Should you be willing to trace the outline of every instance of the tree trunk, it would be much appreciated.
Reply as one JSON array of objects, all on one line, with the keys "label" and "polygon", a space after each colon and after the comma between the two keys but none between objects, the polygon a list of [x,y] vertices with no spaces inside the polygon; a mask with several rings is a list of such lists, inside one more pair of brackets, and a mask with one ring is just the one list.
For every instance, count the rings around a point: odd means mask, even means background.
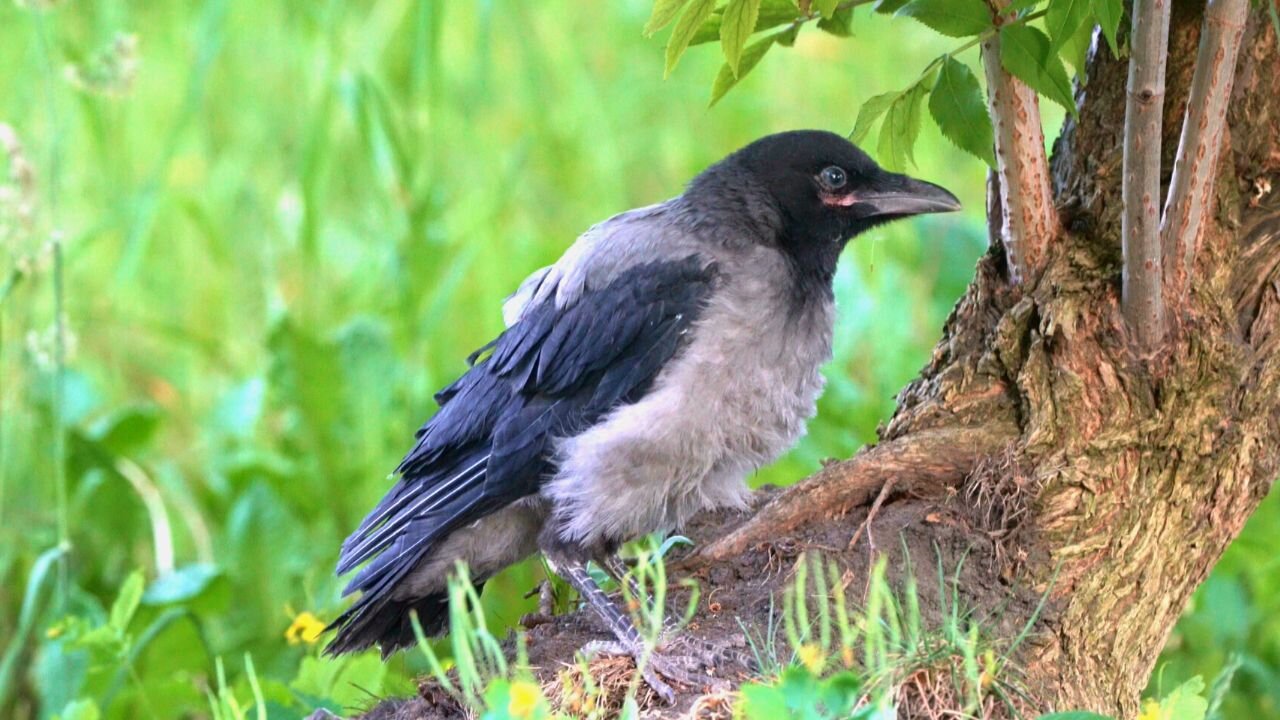
[{"label": "tree trunk", "polygon": [[[1054,195],[1068,234],[1050,246],[1046,270],[1035,284],[1013,288],[997,250],[981,261],[974,282],[949,319],[929,366],[900,394],[898,411],[882,434],[883,445],[829,469],[770,503],[759,517],[703,551],[705,560],[719,561],[781,531],[804,535],[818,507],[841,514],[865,502],[892,476],[904,504],[919,504],[919,495],[948,487],[961,490],[945,507],[972,522],[973,542],[999,545],[1000,564],[985,581],[1048,591],[1050,602],[1033,627],[1034,640],[1023,653],[1028,687],[1044,709],[1085,708],[1129,718],[1137,713],[1138,700],[1164,642],[1187,601],[1271,487],[1280,459],[1280,360],[1277,345],[1280,310],[1280,173],[1280,55],[1265,7],[1252,13],[1244,37],[1216,197],[1218,206],[1198,249],[1190,296],[1174,319],[1173,340],[1160,354],[1144,357],[1120,314],[1120,172],[1127,66],[1098,42],[1079,96],[1080,118],[1069,122],[1053,150]],[[1172,23],[1165,118],[1182,118],[1200,29],[1199,9],[1176,6]],[[1178,122],[1166,122],[1161,179],[1167,185],[1177,144]],[[970,598],[981,603],[986,593],[971,586]]]},{"label": "tree trunk", "polygon": [[[767,622],[764,603],[787,583],[786,573],[762,573],[801,548],[825,548],[860,579],[880,551],[899,565],[909,553],[917,565],[957,567],[961,600],[988,617],[1009,641],[1032,623],[1018,654],[1028,698],[1022,712],[1080,708],[1132,718],[1155,661],[1186,602],[1271,487],[1280,462],[1280,123],[1280,51],[1265,8],[1253,10],[1244,33],[1212,215],[1196,254],[1189,297],[1172,305],[1167,349],[1146,357],[1121,315],[1121,164],[1127,66],[1097,40],[1078,99],[1080,118],[1067,121],[1052,158],[1053,194],[1066,233],[1046,247],[1043,274],[1013,285],[998,241],[978,265],[974,281],[949,318],[929,365],[900,395],[897,413],[881,432],[882,443],[766,499],[751,517],[706,519],[692,532],[700,548],[680,566],[705,585],[693,628],[701,635]],[[1203,3],[1175,3],[1170,29],[1161,183],[1169,181],[1197,49]],[[597,633],[578,615],[530,632],[531,662],[553,669]],[[859,546],[847,545],[876,499],[884,501]]]}]

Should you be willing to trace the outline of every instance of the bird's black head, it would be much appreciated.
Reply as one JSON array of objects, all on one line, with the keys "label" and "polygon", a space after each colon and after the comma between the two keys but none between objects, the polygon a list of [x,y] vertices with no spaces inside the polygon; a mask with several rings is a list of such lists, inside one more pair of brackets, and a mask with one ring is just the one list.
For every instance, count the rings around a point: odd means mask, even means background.
[{"label": "bird's black head", "polygon": [[960,208],[959,202],[947,189],[882,169],[872,159],[845,138],[826,131],[792,131],[767,136],[739,150],[708,171],[721,192],[728,190],[724,185],[739,182],[761,190],[777,209],[778,223],[774,240],[794,259],[798,272],[828,284],[843,246],[855,235],[888,221],[917,214],[953,211]]}]

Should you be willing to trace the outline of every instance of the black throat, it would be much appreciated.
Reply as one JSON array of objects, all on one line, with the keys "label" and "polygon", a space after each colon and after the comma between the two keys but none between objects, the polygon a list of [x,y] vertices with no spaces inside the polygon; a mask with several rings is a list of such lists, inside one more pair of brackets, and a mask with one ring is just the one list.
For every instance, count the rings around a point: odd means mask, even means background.
[{"label": "black throat", "polygon": [[794,302],[799,306],[807,306],[816,302],[829,301],[833,296],[833,281],[840,255],[846,245],[848,237],[844,228],[827,226],[810,222],[797,222],[789,220],[785,224],[778,241],[789,263],[793,281],[792,289]]}]

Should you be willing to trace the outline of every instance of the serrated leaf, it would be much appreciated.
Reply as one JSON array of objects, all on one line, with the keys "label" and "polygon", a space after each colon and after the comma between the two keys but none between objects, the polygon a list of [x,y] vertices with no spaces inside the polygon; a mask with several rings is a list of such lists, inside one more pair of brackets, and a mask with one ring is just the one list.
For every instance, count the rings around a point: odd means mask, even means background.
[{"label": "serrated leaf", "polygon": [[642,32],[647,36],[651,35],[670,23],[689,0],[655,0],[651,15]]},{"label": "serrated leaf", "polygon": [[897,91],[893,91],[874,96],[865,101],[859,111],[853,130],[849,136],[850,141],[858,145],[866,136],[879,118],[884,114],[901,93]]},{"label": "serrated leaf", "polygon": [[834,15],[840,0],[814,0],[813,5],[823,19],[829,19]]},{"label": "serrated leaf", "polygon": [[743,51],[740,58],[738,70],[736,74],[727,64],[722,65],[713,83],[709,105],[714,106],[721,98],[756,66],[776,41],[779,32],[762,38],[747,46]]},{"label": "serrated leaf", "polygon": [[703,23],[695,33],[689,44],[689,48],[706,43],[720,40],[720,33],[722,18],[721,13],[712,13]]},{"label": "serrated leaf", "polygon": [[991,166],[995,166],[993,151],[993,130],[981,86],[972,71],[965,65],[948,56],[944,56],[938,78],[930,95],[929,106],[930,112],[944,136],[962,149],[974,155]]},{"label": "serrated leaf", "polygon": [[1112,51],[1113,56],[1119,57],[1119,49],[1117,39],[1118,30],[1123,11],[1122,0],[1092,0],[1092,10]]},{"label": "serrated leaf", "polygon": [[144,591],[144,577],[141,571],[135,571],[128,576],[123,584],[115,601],[110,610],[109,625],[121,633],[125,632],[139,605]]},{"label": "serrated leaf", "polygon": [[1046,11],[1045,20],[1045,26],[1049,36],[1052,49],[1057,50],[1065,46],[1090,14],[1090,0],[1051,0]]},{"label": "serrated leaf", "polygon": [[748,38],[754,31],[760,9],[760,0],[730,0],[724,11],[720,27],[720,36],[723,52],[728,64],[736,76],[739,71],[739,64],[742,52]]},{"label": "serrated leaf", "polygon": [[884,165],[890,169],[897,171],[905,170],[909,164],[914,164],[914,146],[918,137],[921,123],[921,105],[929,90],[927,82],[923,79],[897,97],[890,105],[881,128],[877,151]]},{"label": "serrated leaf", "polygon": [[825,18],[818,21],[817,27],[821,30],[837,37],[848,37],[852,36],[852,32],[853,6],[838,8],[831,18]]},{"label": "serrated leaf", "polygon": [[664,76],[669,76],[671,72],[677,65],[680,58],[688,47],[690,42],[702,24],[711,14],[714,9],[716,0],[692,0],[691,4],[684,10],[676,24],[666,46],[666,62]]},{"label": "serrated leaf", "polygon": [[1074,115],[1076,112],[1070,82],[1060,58],[1050,47],[1049,39],[1039,30],[1020,23],[1002,26],[999,32],[1001,63],[1006,70],[1026,83],[1033,89],[1060,104]]},{"label": "serrated leaf", "polygon": [[[1158,702],[1148,700],[1144,705],[1144,717],[1150,716],[1159,720],[1204,720],[1208,709],[1208,702],[1203,696],[1205,687],[1203,679],[1199,676],[1195,676],[1173,690]],[[1153,708],[1156,712],[1150,712]]]},{"label": "serrated leaf", "polygon": [[[801,16],[799,10],[791,0],[761,0],[759,7],[758,15],[753,32],[758,33],[795,20]],[[722,13],[714,12],[700,27],[690,42],[690,47],[708,42],[719,40],[722,21]]]},{"label": "serrated leaf", "polygon": [[1074,69],[1077,77],[1083,82],[1085,77],[1085,66],[1089,49],[1091,45],[1094,27],[1093,22],[1086,22],[1080,25],[1077,29],[1060,49],[1059,53],[1066,63]]},{"label": "serrated leaf", "polygon": [[952,37],[964,37],[977,35],[992,25],[992,12],[983,0],[912,0],[897,10],[896,15],[914,18],[939,33]]}]

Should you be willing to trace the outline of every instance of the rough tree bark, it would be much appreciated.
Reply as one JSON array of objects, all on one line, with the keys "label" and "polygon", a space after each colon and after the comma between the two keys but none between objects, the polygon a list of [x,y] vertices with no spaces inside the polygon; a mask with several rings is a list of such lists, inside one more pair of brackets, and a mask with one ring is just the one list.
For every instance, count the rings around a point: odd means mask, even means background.
[{"label": "rough tree bark", "polygon": [[[1121,167],[1127,68],[1099,43],[1079,97],[1082,116],[1064,129],[1053,156],[1054,194],[1068,234],[1048,247],[1044,275],[1021,291],[1006,284],[998,251],[981,261],[975,281],[952,315],[928,367],[901,395],[899,410],[882,434],[883,444],[782,494],[749,523],[702,551],[707,561],[719,561],[781,532],[803,534],[821,512],[844,513],[873,497],[885,472],[895,475],[907,506],[931,491],[991,484],[990,492],[961,492],[946,504],[963,517],[990,517],[974,501],[1029,507],[1015,526],[974,527],[974,543],[999,542],[1002,561],[989,581],[1049,590],[1050,608],[1035,625],[1036,639],[1024,654],[1029,686],[1044,708],[1086,708],[1131,717],[1158,654],[1186,602],[1271,487],[1280,459],[1280,191],[1280,51],[1264,10],[1256,10],[1244,32],[1213,214],[1200,245],[1186,308],[1166,353],[1146,360],[1120,313]],[[1165,117],[1181,118],[1191,80],[1202,16],[1187,2],[1173,10]],[[1179,126],[1165,123],[1161,179],[1167,185]],[[993,464],[991,449],[1004,443],[1008,454]],[[914,453],[925,453],[930,462],[910,462]]]},{"label": "rough tree bark", "polygon": [[[1064,229],[1060,238],[1037,246],[1041,274],[1012,285],[1000,243],[979,262],[974,281],[949,318],[929,364],[900,395],[898,409],[876,445],[787,490],[765,494],[756,514],[705,519],[694,532],[700,547],[679,565],[705,585],[693,630],[704,637],[737,632],[737,622],[764,623],[767,597],[786,583],[786,573],[760,573],[801,548],[822,548],[862,578],[875,552],[900,561],[903,550],[954,567],[967,556],[960,579],[962,601],[997,618],[997,629],[1012,638],[1033,617],[1032,633],[1017,653],[1030,699],[1025,710],[1087,709],[1131,718],[1158,654],[1186,602],[1270,488],[1280,466],[1280,52],[1264,9],[1254,9],[1244,30],[1214,197],[1190,274],[1189,294],[1172,310],[1168,343],[1154,356],[1144,352],[1121,315],[1121,164],[1128,66],[1097,41],[1079,97],[1080,117],[1066,125],[1051,159],[1052,193]],[[1196,57],[1204,3],[1173,6],[1167,74],[1160,182],[1168,185]],[[578,614],[530,634],[531,661],[551,673],[597,632]],[[849,550],[846,543],[887,481],[895,486],[870,527],[874,541]],[[1035,612],[1042,593],[1049,599],[1042,613]],[[687,708],[692,694],[671,715]]]}]

